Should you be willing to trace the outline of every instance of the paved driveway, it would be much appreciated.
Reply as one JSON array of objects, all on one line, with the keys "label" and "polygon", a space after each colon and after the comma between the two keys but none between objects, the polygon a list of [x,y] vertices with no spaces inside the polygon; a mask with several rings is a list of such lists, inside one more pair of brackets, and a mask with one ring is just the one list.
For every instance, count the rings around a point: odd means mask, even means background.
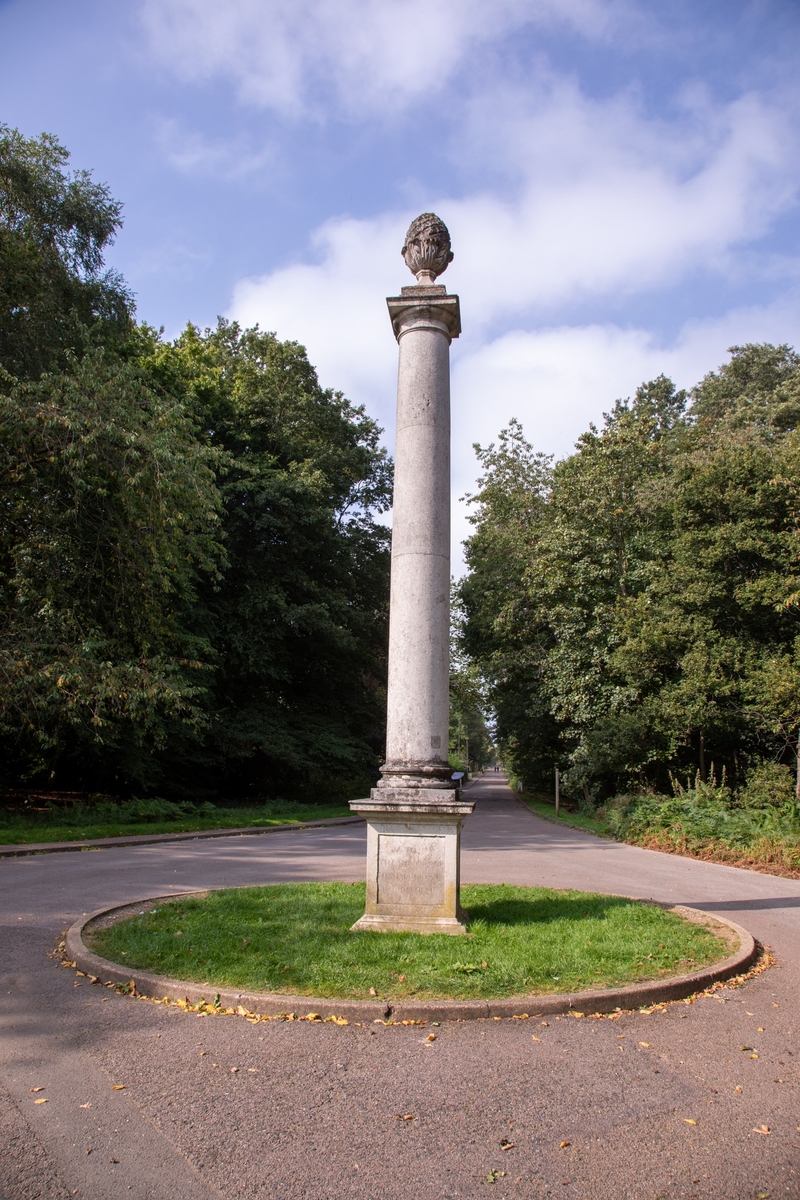
[{"label": "paved driveway", "polygon": [[465,825],[463,873],[466,882],[507,882],[582,888],[686,903],[731,916],[773,949],[779,965],[745,985],[696,1002],[614,1020],[559,1018],[442,1024],[432,1045],[421,1029],[272,1023],[253,1026],[235,1018],[203,1018],[93,988],[46,957],[57,936],[79,914],[107,904],[171,890],[283,880],[360,878],[366,849],[362,825],[0,860],[2,951],[0,971],[0,1196],[9,1200],[78,1196],[91,1200],[208,1200],[429,1200],[558,1196],[575,1200],[747,1200],[767,1196],[800,1200],[800,1104],[798,1098],[800,959],[800,882],[618,845],[544,822],[524,810],[497,776],[487,775],[474,786],[477,810]]}]

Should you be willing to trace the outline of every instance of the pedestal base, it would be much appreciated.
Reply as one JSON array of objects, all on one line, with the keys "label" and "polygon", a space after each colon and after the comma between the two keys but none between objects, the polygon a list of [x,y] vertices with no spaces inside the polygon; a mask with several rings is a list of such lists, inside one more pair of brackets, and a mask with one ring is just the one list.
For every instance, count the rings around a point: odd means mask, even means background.
[{"label": "pedestal base", "polygon": [[404,795],[399,796],[400,789],[393,789],[392,803],[387,803],[380,794],[381,789],[375,789],[370,800],[351,802],[351,808],[365,816],[368,827],[367,867],[366,875],[367,893],[365,915],[351,928],[375,931],[462,934],[467,932],[465,915],[459,904],[460,876],[460,837],[463,818],[473,810],[473,804],[461,802],[456,791],[403,789]]}]

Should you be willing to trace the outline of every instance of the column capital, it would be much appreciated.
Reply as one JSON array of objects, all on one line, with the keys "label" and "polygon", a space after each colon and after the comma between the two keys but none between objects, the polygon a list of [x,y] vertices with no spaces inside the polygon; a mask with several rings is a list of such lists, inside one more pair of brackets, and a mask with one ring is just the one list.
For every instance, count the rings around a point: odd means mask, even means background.
[{"label": "column capital", "polygon": [[459,295],[449,294],[444,286],[430,285],[415,285],[401,288],[401,296],[387,297],[387,304],[394,332],[397,339],[414,328],[428,326],[439,330],[450,340],[458,337],[461,331]]}]

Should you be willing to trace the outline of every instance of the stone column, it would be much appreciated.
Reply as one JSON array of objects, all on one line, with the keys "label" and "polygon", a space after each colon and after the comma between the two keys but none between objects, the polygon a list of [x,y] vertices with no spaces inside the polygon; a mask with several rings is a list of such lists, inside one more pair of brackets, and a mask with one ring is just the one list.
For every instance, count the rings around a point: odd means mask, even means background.
[{"label": "stone column", "polygon": [[465,926],[459,904],[460,833],[462,820],[474,806],[462,799],[448,763],[449,719],[450,511],[450,427],[449,344],[460,332],[459,299],[434,282],[452,259],[448,230],[434,214],[424,214],[411,224],[402,253],[418,282],[386,301],[399,347],[399,361],[392,550],[387,712],[387,754],[380,781],[368,800],[353,801],[351,808],[367,817],[368,833],[366,912],[353,929],[463,933]]}]

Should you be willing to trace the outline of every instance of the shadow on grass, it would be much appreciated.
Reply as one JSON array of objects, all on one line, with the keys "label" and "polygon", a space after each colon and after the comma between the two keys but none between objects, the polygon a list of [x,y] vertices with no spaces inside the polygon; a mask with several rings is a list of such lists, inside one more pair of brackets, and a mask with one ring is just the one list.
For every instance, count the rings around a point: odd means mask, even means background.
[{"label": "shadow on grass", "polygon": [[521,926],[565,921],[592,920],[603,919],[612,909],[629,907],[635,903],[625,897],[603,896],[594,897],[583,894],[566,894],[554,897],[552,894],[533,899],[524,899],[511,896],[492,900],[487,903],[469,902],[469,893],[479,889],[465,888],[465,903],[470,925],[480,923],[489,926]]}]

